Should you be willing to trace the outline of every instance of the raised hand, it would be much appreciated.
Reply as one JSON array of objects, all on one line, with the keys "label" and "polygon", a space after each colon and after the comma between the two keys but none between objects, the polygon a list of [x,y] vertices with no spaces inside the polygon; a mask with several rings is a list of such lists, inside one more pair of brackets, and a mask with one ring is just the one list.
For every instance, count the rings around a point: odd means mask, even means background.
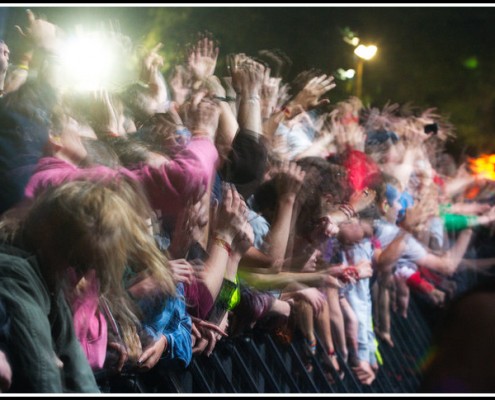
[{"label": "raised hand", "polygon": [[216,218],[213,222],[213,230],[216,234],[230,243],[237,234],[243,231],[244,226],[247,222],[247,206],[237,191],[232,185],[224,184],[223,193],[223,202],[215,213]]},{"label": "raised hand", "polygon": [[16,24],[15,27],[20,34],[33,45],[37,47],[51,52],[55,52],[58,49],[60,32],[60,28],[53,24],[40,18],[37,18],[33,12],[29,8],[26,12],[28,23],[28,27],[22,28]]},{"label": "raised hand", "polygon": [[[154,47],[143,57],[142,64],[143,69],[142,72],[150,74],[156,70],[163,66],[164,60],[162,56],[157,52],[163,47],[163,43],[159,43]],[[149,76],[145,76],[143,80],[143,76],[142,78],[143,81],[146,82],[149,80]]]},{"label": "raised hand", "polygon": [[328,99],[320,99],[320,97],[332,89],[336,86],[333,82],[334,78],[333,76],[328,76],[324,74],[320,76],[312,78],[296,96],[291,103],[297,104],[303,107],[304,110],[309,110],[329,103]]},{"label": "raised hand", "polygon": [[259,96],[261,94],[261,90],[263,83],[265,72],[265,67],[261,64],[249,58],[248,58],[239,66],[238,71],[238,75],[240,82],[241,95],[247,98]]},{"label": "raised hand", "polygon": [[205,38],[199,40],[196,45],[192,48],[188,58],[188,64],[190,70],[196,79],[201,81],[213,75],[215,70],[216,65],[219,52],[219,48],[214,45],[213,41],[205,37]]},{"label": "raised hand", "polygon": [[237,94],[241,93],[241,82],[240,67],[248,57],[243,53],[236,54],[231,54],[227,55],[227,66],[230,72],[231,76],[231,83],[233,88]]},{"label": "raised hand", "polygon": [[190,130],[193,136],[204,136],[208,137],[213,141],[214,141],[219,122],[220,108],[217,103],[205,97],[205,92],[198,92],[193,97],[190,102],[186,103],[184,108],[185,116],[185,124]]},{"label": "raised hand", "polygon": [[125,135],[126,131],[123,124],[125,120],[122,110],[118,107],[111,98],[111,96],[106,89],[102,89],[93,93],[92,114],[95,120],[96,128],[99,133],[105,133],[111,136],[118,136]]},{"label": "raised hand", "polygon": [[265,71],[263,82],[261,89],[261,96],[262,114],[264,118],[269,118],[274,111],[276,110],[277,106],[279,92],[281,80],[281,78],[274,78],[270,77],[270,70],[268,67]]},{"label": "raised hand", "polygon": [[277,191],[280,197],[291,196],[296,196],[302,186],[305,177],[305,173],[297,163],[293,162],[289,162],[285,161],[281,165],[277,170],[273,177],[276,179]]}]

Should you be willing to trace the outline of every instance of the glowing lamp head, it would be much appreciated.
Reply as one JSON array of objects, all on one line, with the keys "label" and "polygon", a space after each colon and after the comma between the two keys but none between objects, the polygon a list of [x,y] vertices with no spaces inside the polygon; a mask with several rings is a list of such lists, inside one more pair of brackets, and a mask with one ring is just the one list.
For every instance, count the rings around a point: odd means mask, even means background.
[{"label": "glowing lamp head", "polygon": [[371,45],[367,46],[361,44],[355,48],[354,53],[359,57],[363,59],[368,60],[372,59],[375,55],[377,51],[377,47],[375,45]]}]

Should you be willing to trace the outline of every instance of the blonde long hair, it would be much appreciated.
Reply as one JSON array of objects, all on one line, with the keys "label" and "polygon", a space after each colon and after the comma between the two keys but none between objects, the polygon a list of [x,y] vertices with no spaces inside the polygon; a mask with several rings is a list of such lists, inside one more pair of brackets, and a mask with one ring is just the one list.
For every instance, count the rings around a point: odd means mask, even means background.
[{"label": "blonde long hair", "polygon": [[141,347],[137,332],[139,325],[139,313],[125,290],[123,279],[126,266],[130,266],[135,272],[142,273],[152,277],[164,295],[175,295],[175,285],[166,257],[159,251],[145,221],[149,207],[143,194],[137,185],[128,179],[122,178],[109,181],[92,182],[88,181],[75,181],[44,191],[35,201],[22,224],[22,234],[24,243],[39,256],[41,260],[49,260],[49,265],[44,265],[44,275],[51,274],[62,281],[65,269],[69,266],[74,267],[82,275],[90,269],[95,269],[100,283],[100,295],[106,297],[112,313],[120,326],[123,341],[126,346],[131,361],[136,360],[141,353]]}]

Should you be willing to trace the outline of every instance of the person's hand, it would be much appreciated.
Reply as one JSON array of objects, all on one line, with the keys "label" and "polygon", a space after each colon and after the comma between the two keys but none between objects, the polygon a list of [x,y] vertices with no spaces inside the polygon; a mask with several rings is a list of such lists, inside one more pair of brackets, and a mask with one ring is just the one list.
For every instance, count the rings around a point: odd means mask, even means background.
[{"label": "person's hand", "polygon": [[333,82],[334,78],[333,76],[328,76],[324,74],[320,76],[312,78],[296,96],[291,103],[296,104],[302,106],[303,109],[307,111],[320,106],[325,105],[329,103],[329,99],[320,99],[320,97],[326,93],[331,90],[336,86]]},{"label": "person's hand", "polygon": [[169,264],[172,271],[173,278],[176,283],[181,282],[188,284],[191,284],[194,274],[194,269],[188,261],[184,259],[175,259],[173,260],[169,260]]},{"label": "person's hand", "polygon": [[152,99],[155,106],[154,108],[156,113],[163,113],[167,111],[170,105],[170,100],[168,96],[167,86],[164,78],[160,71],[164,61],[162,56],[158,52],[162,46],[162,42],[158,44],[148,52],[144,54],[142,61],[140,78],[142,82],[148,85],[148,94]]},{"label": "person's hand", "polygon": [[291,197],[294,198],[300,190],[302,186],[304,179],[306,173],[301,168],[296,162],[290,162],[284,161],[279,167],[275,169],[273,175],[276,180],[276,185],[279,196],[283,199],[287,197]]},{"label": "person's hand", "polygon": [[299,296],[309,303],[312,307],[315,315],[318,315],[323,309],[327,300],[324,294],[316,288],[306,288],[297,292]]},{"label": "person's hand", "polygon": [[3,351],[0,351],[0,392],[5,392],[10,388],[12,381],[12,370],[9,362],[6,355]]},{"label": "person's hand", "polygon": [[106,89],[102,89],[93,93],[93,100],[91,110],[95,121],[96,129],[99,133],[104,133],[110,136],[120,136],[125,135],[126,131],[124,127],[124,123],[125,119],[122,111],[113,100],[111,96]]},{"label": "person's hand", "polygon": [[245,99],[249,100],[260,96],[265,74],[265,67],[261,64],[249,58],[248,57],[238,68],[238,77],[240,81],[240,86],[241,96]]},{"label": "person's hand", "polygon": [[356,270],[357,270],[359,275],[359,279],[362,279],[369,278],[373,275],[373,271],[371,263],[369,260],[360,260],[355,266]]},{"label": "person's hand", "polygon": [[376,376],[369,363],[364,361],[360,360],[357,365],[357,366],[352,367],[353,372],[361,383],[361,384],[366,385],[371,385],[374,380],[375,380]]},{"label": "person's hand", "polygon": [[40,18],[37,18],[33,12],[29,8],[26,12],[28,23],[28,27],[22,28],[16,24],[15,27],[22,36],[34,46],[52,53],[56,53],[59,49],[60,32],[60,28],[53,24]]},{"label": "person's hand", "polygon": [[220,114],[220,108],[218,104],[210,99],[205,97],[205,92],[197,92],[189,102],[184,105],[184,120],[185,124],[190,130],[194,137],[200,136],[207,137],[214,142],[216,134],[218,126]]},{"label": "person's hand", "polygon": [[205,37],[205,38],[199,40],[196,45],[192,48],[188,58],[188,65],[191,72],[197,80],[201,81],[213,75],[215,70],[216,65],[219,52],[219,48],[214,45],[213,41]]},{"label": "person's hand", "polygon": [[128,359],[128,354],[127,350],[123,344],[118,342],[113,341],[109,341],[108,343],[108,347],[113,350],[117,352],[118,358],[116,364],[111,367],[117,372],[121,372],[123,368],[124,365]]},{"label": "person's hand", "polygon": [[163,66],[164,60],[162,56],[157,52],[163,47],[163,43],[159,43],[145,54],[142,60],[141,79],[144,83],[148,83],[151,77],[157,70]]},{"label": "person's hand", "polygon": [[262,116],[265,118],[269,118],[273,114],[276,109],[278,100],[279,89],[280,89],[281,78],[276,78],[270,77],[270,70],[268,67],[265,71],[263,82],[261,89],[261,94]]},{"label": "person's hand", "polygon": [[138,360],[137,365],[137,370],[140,372],[144,372],[148,371],[156,365],[162,355],[168,344],[166,337],[162,334],[159,339],[153,342],[146,347],[141,355]]},{"label": "person's hand", "polygon": [[277,110],[281,110],[282,109],[284,104],[285,104],[289,101],[290,97],[290,85],[287,83],[282,83],[281,81],[278,92],[278,96],[276,108]]},{"label": "person's hand", "polygon": [[459,213],[475,215],[481,215],[486,213],[490,211],[492,208],[488,203],[470,202],[472,203],[463,203],[459,207]]},{"label": "person's hand", "polygon": [[242,80],[241,75],[240,67],[248,57],[243,53],[239,53],[237,54],[231,54],[227,55],[227,67],[230,72],[231,76],[231,83],[234,90],[236,94],[240,94],[242,86],[240,81]]},{"label": "person's hand", "polygon": [[400,223],[400,227],[410,233],[419,232],[426,228],[426,224],[430,217],[434,215],[434,211],[427,202],[421,200],[413,205],[405,210],[405,215],[404,219]]},{"label": "person's hand", "polygon": [[194,355],[199,354],[205,353],[205,355],[209,357],[214,349],[218,340],[218,337],[227,337],[228,335],[220,328],[216,325],[210,322],[200,319],[196,317],[191,317],[192,321],[193,352]]},{"label": "person's hand", "polygon": [[322,271],[322,278],[323,286],[326,287],[330,288],[339,289],[344,287],[344,283],[338,278],[332,275],[330,271],[331,266],[330,268],[324,271]]},{"label": "person's hand", "polygon": [[232,243],[234,237],[244,229],[244,226],[247,222],[247,206],[233,185],[228,184],[224,184],[222,196],[223,200],[220,206],[214,212],[215,217],[214,219],[212,229],[215,234],[226,241],[230,244]]},{"label": "person's hand", "polygon": [[490,208],[485,213],[479,216],[478,217],[478,223],[481,225],[488,225],[494,222],[495,220],[495,206],[494,206]]},{"label": "person's hand", "polygon": [[237,254],[241,256],[245,254],[253,245],[254,241],[254,233],[251,224],[246,223],[240,231],[234,238],[232,244],[232,251]]}]

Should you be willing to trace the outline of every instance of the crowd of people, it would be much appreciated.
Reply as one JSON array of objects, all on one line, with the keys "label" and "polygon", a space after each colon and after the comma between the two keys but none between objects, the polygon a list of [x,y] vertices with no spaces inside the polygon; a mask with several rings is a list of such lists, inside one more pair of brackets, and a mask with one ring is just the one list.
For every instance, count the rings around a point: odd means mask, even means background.
[{"label": "crowd of people", "polygon": [[62,58],[60,28],[28,11],[26,27],[18,27],[25,48],[13,64],[7,42],[0,44],[0,290],[0,386],[4,392],[100,392],[98,377],[130,371],[143,374],[153,369],[186,368],[195,355],[210,355],[221,338],[241,335],[256,327],[287,341],[299,335],[304,343],[302,357],[309,373],[319,337],[325,354],[320,354],[330,381],[335,370],[342,379],[344,361],[362,385],[371,385],[379,370],[377,345],[393,347],[391,311],[407,317],[410,294],[416,292],[433,305],[443,307],[455,294],[452,277],[464,268],[489,274],[493,260],[465,257],[476,231],[495,222],[495,209],[484,195],[492,183],[474,174],[445,151],[446,140],[454,138],[454,127],[434,110],[389,104],[381,108],[366,106],[356,96],[332,105],[328,95],[335,86],[333,77],[315,69],[301,72],[289,83],[282,74],[289,61],[281,51],[263,50],[255,55],[227,54],[228,76],[216,76],[219,51],[211,37],[203,35],[188,50],[186,59],[165,78],[159,44],[141,56],[136,82],[118,91],[103,89],[91,92],[76,91],[61,81]]}]

